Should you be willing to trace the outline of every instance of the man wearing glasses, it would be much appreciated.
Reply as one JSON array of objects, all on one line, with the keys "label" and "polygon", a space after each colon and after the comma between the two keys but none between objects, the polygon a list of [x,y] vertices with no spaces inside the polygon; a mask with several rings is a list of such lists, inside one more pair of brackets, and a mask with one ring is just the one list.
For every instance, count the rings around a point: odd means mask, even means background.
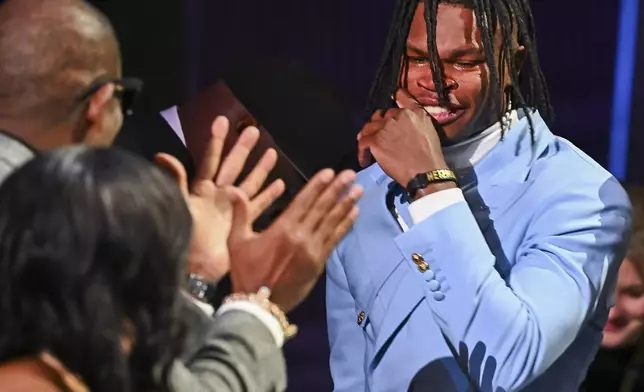
[{"label": "man wearing glasses", "polygon": [[[188,300],[181,316],[188,318],[192,327],[175,377],[171,374],[172,381],[188,387],[181,390],[221,391],[262,390],[278,391],[285,389],[286,377],[281,346],[296,331],[283,316],[306,297],[324,268],[324,262],[335,245],[350,227],[357,213],[354,205],[361,195],[361,187],[351,186],[356,174],[349,171],[336,175],[329,169],[314,175],[275,225],[258,234],[252,230],[252,223],[284,190],[284,182],[276,181],[260,192],[277,159],[276,151],[268,149],[238,186],[233,187],[249,154],[259,139],[259,132],[255,127],[244,130],[227,156],[222,157],[222,149],[230,123],[220,116],[214,123],[205,156],[192,188],[188,188],[185,169],[176,159],[168,155],[157,156],[158,162],[176,176],[193,216],[193,230],[188,262],[192,274],[217,267],[223,275],[230,269],[236,295],[219,309],[215,321]],[[122,79],[118,43],[109,21],[86,2],[75,0],[5,0],[0,6],[0,131],[0,181],[39,152],[74,144],[108,147],[112,144],[143,83],[135,79]],[[233,209],[230,193],[237,194]]]}]

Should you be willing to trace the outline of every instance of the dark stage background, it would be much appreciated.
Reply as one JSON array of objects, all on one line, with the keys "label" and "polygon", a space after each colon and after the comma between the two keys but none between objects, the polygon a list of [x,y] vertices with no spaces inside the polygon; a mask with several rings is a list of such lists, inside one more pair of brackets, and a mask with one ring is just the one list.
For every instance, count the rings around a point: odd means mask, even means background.
[{"label": "dark stage background", "polygon": [[[230,66],[241,61],[253,62],[269,55],[278,55],[299,60],[317,72],[345,98],[358,119],[361,114],[389,21],[393,0],[156,0],[105,0],[96,3],[112,18],[122,42],[126,75],[144,77],[147,88],[138,110],[159,110],[189,98],[214,81]],[[538,31],[541,61],[549,83],[557,115],[552,127],[555,133],[571,140],[603,165],[608,163],[616,47],[620,1],[576,1],[534,0],[533,5]],[[301,334],[286,346],[290,377],[290,390],[314,392],[331,390],[324,316],[324,291],[321,284],[309,300],[296,311],[292,319],[301,326]],[[635,87],[628,162],[628,180],[644,182],[642,155],[644,138],[639,131],[644,123],[644,97]],[[644,50],[638,50],[635,85],[644,86]]]}]

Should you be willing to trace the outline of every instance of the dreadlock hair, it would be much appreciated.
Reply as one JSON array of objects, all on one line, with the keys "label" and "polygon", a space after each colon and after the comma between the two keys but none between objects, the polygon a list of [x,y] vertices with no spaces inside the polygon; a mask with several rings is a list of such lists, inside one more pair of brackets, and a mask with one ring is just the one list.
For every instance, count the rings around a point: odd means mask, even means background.
[{"label": "dreadlock hair", "polygon": [[[493,103],[498,111],[500,123],[508,108],[501,105],[501,97],[506,93],[514,109],[524,109],[529,122],[531,135],[534,143],[534,130],[530,113],[538,110],[546,121],[553,120],[553,112],[544,76],[539,64],[533,16],[528,0],[398,0],[385,44],[380,66],[370,93],[368,114],[391,106],[392,96],[399,87],[406,87],[406,78],[400,78],[402,66],[402,75],[407,75],[408,61],[405,48],[412,21],[419,2],[424,2],[424,16],[427,27],[429,63],[439,99],[446,102],[448,94],[445,87],[443,72],[438,53],[436,39],[437,11],[439,3],[445,4],[462,5],[474,11],[478,27],[481,34],[486,62],[490,70],[490,85],[492,89]],[[515,31],[518,36],[518,43],[526,48],[527,54],[523,72],[517,68],[513,60],[513,42]],[[499,62],[494,56],[494,37],[499,27],[502,39]],[[502,77],[507,66],[511,80],[511,91],[502,91]]]}]

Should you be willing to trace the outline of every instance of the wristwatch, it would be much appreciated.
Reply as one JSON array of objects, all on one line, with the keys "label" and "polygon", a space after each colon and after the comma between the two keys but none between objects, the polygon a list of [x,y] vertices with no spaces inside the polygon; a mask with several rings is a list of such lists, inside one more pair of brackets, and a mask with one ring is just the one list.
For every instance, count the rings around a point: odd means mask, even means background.
[{"label": "wristwatch", "polygon": [[190,274],[188,278],[188,284],[187,291],[196,299],[208,303],[210,303],[216,288],[216,284],[212,282],[207,281],[202,277],[198,275],[194,274]]},{"label": "wristwatch", "polygon": [[439,170],[434,170],[424,173],[420,173],[415,176],[407,185],[406,189],[410,196],[413,198],[418,191],[423,189],[433,183],[440,183],[450,181],[457,183],[457,179],[453,171],[446,169],[437,169]]}]

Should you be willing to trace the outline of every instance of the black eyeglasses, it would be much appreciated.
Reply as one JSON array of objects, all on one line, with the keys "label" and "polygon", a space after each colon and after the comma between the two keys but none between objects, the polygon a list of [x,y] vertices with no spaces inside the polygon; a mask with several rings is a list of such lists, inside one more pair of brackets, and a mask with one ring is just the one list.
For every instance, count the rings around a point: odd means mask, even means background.
[{"label": "black eyeglasses", "polygon": [[114,96],[120,103],[124,115],[131,115],[134,104],[143,87],[143,80],[136,78],[127,78],[119,79],[108,77],[100,77],[95,80],[88,88],[84,94],[79,99],[81,102],[89,98],[104,86],[108,84],[114,84],[115,87]]}]

